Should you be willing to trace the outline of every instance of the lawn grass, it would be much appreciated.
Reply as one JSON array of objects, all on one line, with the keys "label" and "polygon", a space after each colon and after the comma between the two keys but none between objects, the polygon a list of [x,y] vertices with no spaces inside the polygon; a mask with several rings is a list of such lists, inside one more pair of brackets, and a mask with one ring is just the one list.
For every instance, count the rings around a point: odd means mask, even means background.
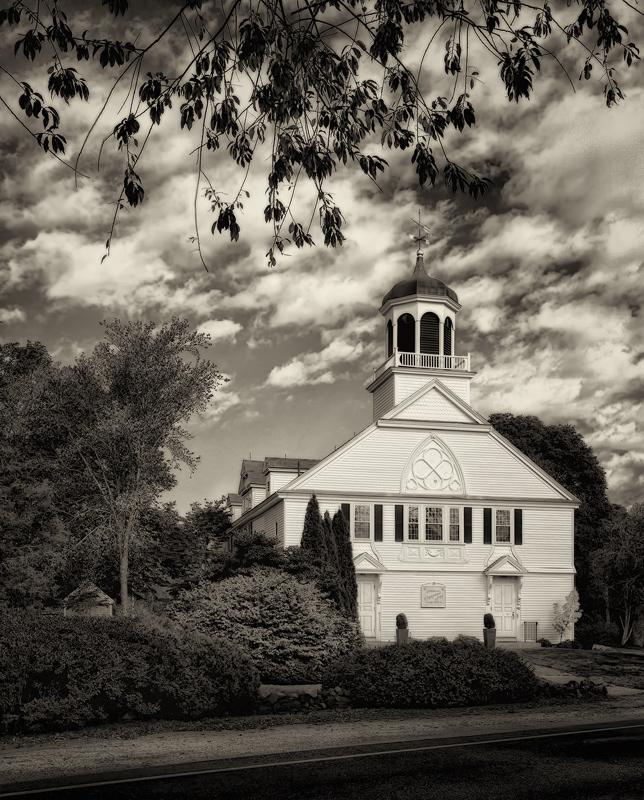
[{"label": "lawn grass", "polygon": [[585,650],[577,650],[554,648],[525,649],[520,652],[521,657],[530,664],[559,669],[581,677],[602,676],[606,682],[621,686],[644,690],[644,655],[633,653]]}]

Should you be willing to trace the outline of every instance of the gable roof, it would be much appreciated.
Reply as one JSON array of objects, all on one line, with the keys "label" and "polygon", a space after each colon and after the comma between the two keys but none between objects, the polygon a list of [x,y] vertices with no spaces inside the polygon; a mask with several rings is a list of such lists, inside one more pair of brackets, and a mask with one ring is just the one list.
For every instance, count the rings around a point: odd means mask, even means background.
[{"label": "gable roof", "polygon": [[486,567],[483,574],[490,575],[509,575],[526,574],[527,570],[513,554],[505,554],[498,558]]},{"label": "gable roof", "polygon": [[486,419],[476,412],[461,398],[435,377],[427,384],[419,389],[402,402],[383,415],[382,419],[404,419],[420,421],[455,422],[461,422],[471,424],[488,424]]},{"label": "gable roof", "polygon": [[241,505],[242,499],[240,495],[236,493],[228,493],[228,502],[232,505]]},{"label": "gable roof", "polygon": [[253,485],[265,485],[265,479],[263,473],[263,461],[244,459],[242,462],[238,494],[243,494],[246,489]]}]

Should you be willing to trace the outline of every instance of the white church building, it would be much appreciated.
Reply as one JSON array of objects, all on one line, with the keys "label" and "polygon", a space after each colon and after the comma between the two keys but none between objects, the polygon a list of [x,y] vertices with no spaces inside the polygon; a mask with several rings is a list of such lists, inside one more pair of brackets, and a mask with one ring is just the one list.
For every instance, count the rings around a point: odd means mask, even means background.
[{"label": "white church building", "polygon": [[285,547],[299,544],[308,500],[315,493],[322,513],[342,510],[349,522],[359,594],[360,623],[366,639],[395,642],[395,617],[402,612],[407,616],[411,637],[472,635],[482,638],[483,615],[490,611],[496,620],[497,640],[520,641],[544,637],[555,640],[553,603],[562,603],[574,586],[574,511],[579,501],[497,432],[470,404],[470,384],[475,375],[468,355],[456,355],[456,318],[460,307],[455,291],[426,274],[420,250],[412,277],[398,282],[383,298],[385,359],[366,388],[373,396],[373,423],[322,460],[275,458],[243,461],[238,494],[229,496],[233,507],[233,530],[265,531]]}]

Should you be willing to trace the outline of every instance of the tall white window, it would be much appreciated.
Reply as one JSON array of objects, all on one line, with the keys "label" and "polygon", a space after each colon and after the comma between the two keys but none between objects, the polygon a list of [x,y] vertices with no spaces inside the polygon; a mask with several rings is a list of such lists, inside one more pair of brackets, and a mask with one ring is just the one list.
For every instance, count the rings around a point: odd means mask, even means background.
[{"label": "tall white window", "polygon": [[354,538],[359,539],[370,539],[370,505],[355,505],[354,510]]},{"label": "tall white window", "polygon": [[497,509],[496,512],[495,526],[496,532],[496,542],[511,542],[511,533],[510,510],[506,509]]},{"label": "tall white window", "polygon": [[443,528],[443,511],[442,507],[430,507],[426,507],[425,532],[425,539],[428,541],[441,541],[443,538],[442,526]]},{"label": "tall white window", "polygon": [[449,508],[449,540],[453,542],[456,541],[456,542],[460,541],[460,510],[457,508]]},{"label": "tall white window", "polygon": [[419,540],[419,509],[416,505],[408,508],[408,516],[407,535],[409,540],[414,541]]}]

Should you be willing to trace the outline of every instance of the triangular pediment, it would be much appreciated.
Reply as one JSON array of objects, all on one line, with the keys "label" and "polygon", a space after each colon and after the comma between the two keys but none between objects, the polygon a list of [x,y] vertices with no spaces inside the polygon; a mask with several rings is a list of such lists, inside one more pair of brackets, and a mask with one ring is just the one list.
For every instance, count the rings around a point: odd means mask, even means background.
[{"label": "triangular pediment", "polygon": [[486,420],[439,380],[433,379],[384,415],[381,419],[392,419],[439,422],[451,422],[473,424],[487,424]]},{"label": "triangular pediment", "polygon": [[363,573],[370,573],[374,574],[386,572],[386,567],[372,555],[366,552],[362,552],[354,558],[354,565],[356,572]]},{"label": "triangular pediment", "polygon": [[488,575],[517,575],[526,574],[527,572],[526,568],[519,562],[517,558],[512,555],[505,555],[492,562],[483,572]]}]

